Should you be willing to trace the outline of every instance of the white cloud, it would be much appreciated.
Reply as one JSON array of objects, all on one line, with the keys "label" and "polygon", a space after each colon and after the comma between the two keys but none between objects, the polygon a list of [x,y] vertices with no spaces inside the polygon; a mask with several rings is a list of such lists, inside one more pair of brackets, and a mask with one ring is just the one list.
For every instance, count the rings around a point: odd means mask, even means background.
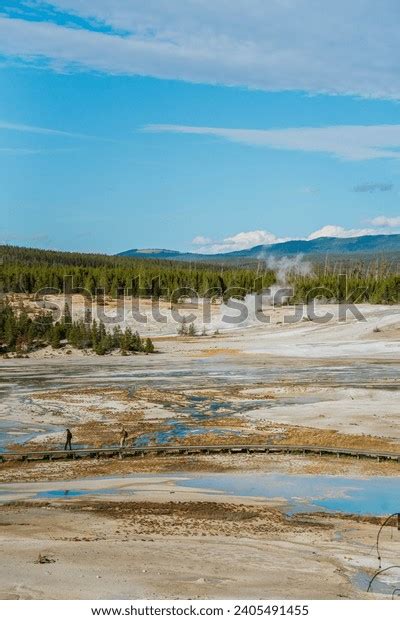
[{"label": "white cloud", "polygon": [[192,240],[192,244],[195,245],[206,245],[212,243],[212,241],[210,238],[200,235],[198,236],[197,236]]},{"label": "white cloud", "polygon": [[[231,236],[227,237],[220,241],[214,241],[202,236],[195,237],[191,243],[199,246],[204,239],[204,245],[196,249],[196,252],[204,254],[211,254],[231,252],[252,248],[258,245],[267,245],[279,243],[292,240],[312,240],[323,237],[347,238],[371,235],[382,234],[382,230],[375,228],[349,229],[336,225],[327,225],[309,234],[307,237],[278,238],[275,234],[264,230],[260,230],[241,232]],[[400,226],[400,218],[383,218],[374,218],[381,222],[376,222],[377,226],[387,226],[390,224],[383,224],[383,220],[392,222],[391,227]]]},{"label": "white cloud", "polygon": [[[161,0],[55,0],[29,2],[30,19],[0,17],[0,53],[8,57],[21,58],[29,62],[45,61],[56,67],[80,68],[115,73],[144,75],[206,83],[244,86],[269,90],[298,90],[310,92],[353,94],[369,97],[400,98],[400,76],[396,60],[400,51],[398,32],[400,9],[398,0],[375,0],[323,2],[319,0],[262,0]],[[68,26],[55,25],[51,7],[64,13],[63,20]],[[72,16],[79,16],[80,21],[74,20]],[[19,14],[23,17],[24,5]]]},{"label": "white cloud", "polygon": [[233,236],[225,238],[225,241],[234,245],[243,248],[249,247],[249,244],[257,245],[258,244],[265,244],[278,242],[277,238],[274,234],[267,231],[261,230],[254,230],[256,231],[241,232]]},{"label": "white cloud", "polygon": [[382,227],[395,228],[399,227],[400,229],[400,217],[394,217],[378,216],[369,221],[372,225]]},{"label": "white cloud", "polygon": [[[208,239],[204,246],[198,249],[198,252],[211,254],[215,253],[236,251],[253,247],[257,245],[267,245],[284,241],[289,239],[279,238],[272,233],[264,230],[251,231],[241,232],[225,238],[221,241],[213,241]],[[201,239],[204,237],[197,237],[195,239]],[[195,240],[192,241],[193,244]]]},{"label": "white cloud", "polygon": [[340,226],[332,225],[327,225],[310,234],[307,238],[307,240],[311,240],[316,239],[322,237],[332,237],[347,238],[379,234],[378,230],[369,228],[359,229],[346,229]]},{"label": "white cloud", "polygon": [[326,153],[347,160],[365,160],[379,158],[400,158],[400,125],[343,125],[323,127],[307,127],[265,130],[261,129],[238,129],[186,126],[178,125],[147,125],[144,130],[150,132],[155,132],[202,135],[210,135],[233,142],[256,147],[264,147],[283,150]]}]

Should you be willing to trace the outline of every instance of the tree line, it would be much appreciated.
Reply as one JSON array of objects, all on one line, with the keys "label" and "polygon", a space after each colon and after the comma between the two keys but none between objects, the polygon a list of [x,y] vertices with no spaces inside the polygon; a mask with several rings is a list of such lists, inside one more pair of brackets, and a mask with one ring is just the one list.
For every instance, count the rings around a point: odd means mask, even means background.
[{"label": "tree line", "polygon": [[275,277],[272,271],[266,268],[257,276],[256,267],[250,268],[196,262],[192,263],[183,263],[175,261],[147,259],[90,254],[62,252],[5,246],[0,246],[0,250],[2,279],[1,283],[3,292],[33,294],[46,289],[62,292],[66,284],[75,290],[83,289],[93,295],[101,293],[114,297],[124,292],[135,297],[140,296],[171,298],[175,291],[190,289],[195,290],[200,297],[219,290],[222,294],[235,288],[247,292],[253,292],[274,283]]},{"label": "tree line", "polygon": [[353,272],[340,274],[331,272],[305,276],[299,275],[290,276],[290,285],[293,291],[293,295],[290,301],[294,303],[305,303],[316,298],[339,302],[382,304],[396,304],[400,302],[400,275],[393,273],[388,273],[384,275],[355,273]]},{"label": "tree line", "polygon": [[245,263],[203,263],[199,261],[188,263],[178,261],[149,259],[33,249],[10,246],[0,246],[1,270],[1,290],[5,293],[17,293],[36,294],[41,291],[62,292],[86,291],[101,300],[103,295],[114,297],[124,294],[140,297],[163,298],[172,300],[177,291],[192,290],[200,297],[243,297],[247,294],[262,291],[276,283],[293,287],[293,295],[289,302],[304,303],[317,297],[340,301],[351,299],[359,302],[382,303],[400,303],[400,281],[398,256],[388,257],[355,256],[305,257],[310,266],[308,274],[299,273],[296,266],[286,271],[283,284],[279,258],[275,263],[275,269],[268,267],[268,261],[244,259]]},{"label": "tree line", "polygon": [[99,355],[106,355],[118,349],[122,355],[135,352],[153,353],[155,348],[151,338],[141,338],[137,332],[133,332],[129,327],[124,330],[117,326],[107,332],[102,322],[84,320],[72,321],[68,308],[65,309],[63,318],[55,323],[51,313],[42,312],[32,317],[23,309],[19,310],[14,309],[10,304],[2,302],[0,306],[0,351],[4,353],[15,352],[19,354],[27,353],[49,345],[54,349],[58,349],[67,344],[75,348],[92,350]]}]

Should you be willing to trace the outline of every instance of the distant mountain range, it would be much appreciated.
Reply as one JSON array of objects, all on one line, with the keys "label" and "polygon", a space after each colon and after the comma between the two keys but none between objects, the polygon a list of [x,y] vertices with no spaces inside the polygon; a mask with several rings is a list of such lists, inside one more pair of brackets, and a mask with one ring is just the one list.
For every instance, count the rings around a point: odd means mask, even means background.
[{"label": "distant mountain range", "polygon": [[370,235],[347,238],[323,237],[311,240],[295,240],[268,245],[259,245],[248,249],[226,253],[210,254],[188,253],[165,249],[132,249],[119,253],[118,256],[127,256],[139,258],[159,259],[189,261],[219,261],[249,259],[264,259],[270,257],[292,256],[300,254],[307,255],[331,255],[382,254],[395,253],[400,252],[400,234],[390,234],[386,235]]}]

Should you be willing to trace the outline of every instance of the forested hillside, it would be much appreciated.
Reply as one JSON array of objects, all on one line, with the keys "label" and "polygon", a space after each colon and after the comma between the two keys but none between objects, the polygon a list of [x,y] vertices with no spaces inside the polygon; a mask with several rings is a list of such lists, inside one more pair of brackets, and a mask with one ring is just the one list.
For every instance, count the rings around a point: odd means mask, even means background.
[{"label": "forested hillside", "polygon": [[34,293],[44,288],[53,288],[62,291],[66,276],[72,276],[74,288],[84,288],[94,295],[96,289],[104,289],[106,295],[116,296],[119,290],[127,288],[132,295],[168,296],[181,287],[191,287],[201,296],[211,289],[221,289],[223,293],[227,288],[238,287],[249,292],[271,284],[275,281],[274,273],[265,267],[257,272],[263,279],[255,282],[255,268],[231,267],[198,263],[179,263],[172,261],[145,259],[136,259],[95,254],[73,253],[31,249],[8,246],[0,246],[0,255],[2,259],[2,286],[4,292]]},{"label": "forested hillside", "polygon": [[228,296],[240,296],[267,288],[274,284],[293,287],[294,294],[291,301],[304,302],[315,297],[338,300],[353,299],[359,302],[382,303],[400,303],[400,277],[397,259],[361,257],[351,259],[348,255],[302,260],[300,255],[296,260],[283,258],[270,262],[263,260],[232,265],[195,262],[194,263],[91,254],[61,252],[4,246],[0,246],[1,266],[1,286],[3,292],[32,294],[50,288],[62,292],[65,282],[72,283],[75,289],[84,289],[93,294],[100,288],[107,295],[115,297],[123,292],[134,296],[163,297],[169,300],[173,293],[183,288],[191,288],[200,296],[218,294]]}]

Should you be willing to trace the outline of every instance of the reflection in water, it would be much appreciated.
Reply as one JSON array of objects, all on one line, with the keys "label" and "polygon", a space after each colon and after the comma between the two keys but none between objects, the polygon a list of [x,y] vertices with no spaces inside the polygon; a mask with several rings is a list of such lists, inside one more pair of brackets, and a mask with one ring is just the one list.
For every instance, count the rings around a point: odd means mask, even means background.
[{"label": "reflection in water", "polygon": [[[380,516],[390,514],[400,509],[400,479],[396,477],[350,478],[339,476],[247,473],[228,473],[208,474],[178,473],[176,474],[145,474],[114,478],[96,478],[97,488],[90,489],[89,481],[80,480],[67,482],[58,489],[40,492],[33,496],[39,498],[71,498],[81,495],[91,495],[96,496],[117,494],[123,496],[129,496],[143,489],[143,479],[149,489],[160,481],[173,482],[179,487],[189,487],[205,492],[226,494],[234,496],[253,497],[269,500],[281,500],[287,503],[286,513],[290,515],[298,513],[321,511]],[[8,496],[10,492],[8,488],[0,492],[0,500],[3,492]]]},{"label": "reflection in water", "polygon": [[337,476],[307,475],[266,474],[215,474],[192,477],[179,483],[186,486],[217,491],[234,495],[258,497],[273,499],[285,499],[288,503],[288,514],[324,510],[341,512],[349,514],[378,515],[386,515],[400,510],[400,477],[349,478]]}]

